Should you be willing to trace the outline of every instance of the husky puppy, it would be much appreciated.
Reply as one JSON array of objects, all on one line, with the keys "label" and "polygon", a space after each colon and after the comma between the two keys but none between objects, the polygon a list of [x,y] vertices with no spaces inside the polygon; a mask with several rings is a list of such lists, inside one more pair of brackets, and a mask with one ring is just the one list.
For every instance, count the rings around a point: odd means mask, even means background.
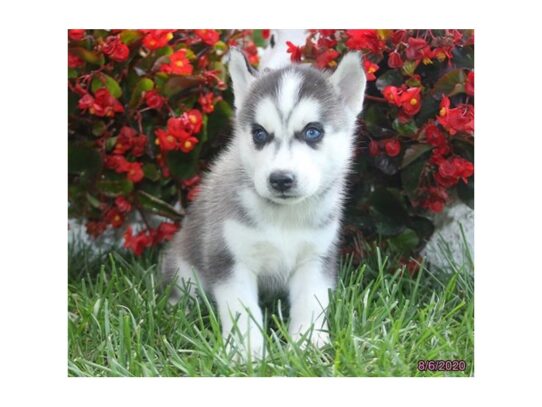
[{"label": "husky puppy", "polygon": [[262,312],[258,304],[258,290],[286,289],[289,296],[290,310],[289,333],[294,340],[309,336],[312,344],[322,346],[329,341],[325,316],[329,291],[334,288],[337,270],[337,250],[345,189],[345,180],[352,157],[356,117],[361,112],[366,80],[358,53],[347,53],[332,75],[304,65],[292,65],[276,70],[259,73],[253,71],[240,51],[232,50],[229,65],[235,101],[234,138],[203,180],[200,193],[189,209],[181,229],[162,253],[160,269],[167,280],[174,280],[182,287],[197,282],[215,299],[222,327],[224,340],[255,357],[261,357],[264,344],[262,333]]}]

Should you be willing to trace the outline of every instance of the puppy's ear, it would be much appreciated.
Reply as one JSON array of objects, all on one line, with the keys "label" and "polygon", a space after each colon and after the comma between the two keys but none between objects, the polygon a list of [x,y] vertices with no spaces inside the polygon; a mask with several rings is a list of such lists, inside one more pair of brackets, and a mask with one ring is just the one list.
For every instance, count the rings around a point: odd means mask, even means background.
[{"label": "puppy's ear", "polygon": [[236,48],[231,48],[229,66],[229,70],[232,81],[234,97],[234,104],[237,110],[239,110],[243,103],[248,93],[249,88],[253,80],[255,79],[254,74],[254,70],[251,68],[249,63],[242,52]]},{"label": "puppy's ear", "polygon": [[356,52],[351,52],[344,56],[330,79],[333,84],[336,88],[340,97],[344,100],[345,104],[354,115],[359,114],[362,109],[366,85],[366,76],[363,68],[360,54]]}]

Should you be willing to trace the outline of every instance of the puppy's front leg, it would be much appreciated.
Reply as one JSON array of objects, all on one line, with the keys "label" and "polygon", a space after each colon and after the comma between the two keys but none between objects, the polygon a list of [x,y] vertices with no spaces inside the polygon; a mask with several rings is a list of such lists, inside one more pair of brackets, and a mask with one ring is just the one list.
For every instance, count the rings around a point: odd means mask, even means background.
[{"label": "puppy's front leg", "polygon": [[262,312],[258,304],[257,276],[244,266],[238,264],[233,267],[231,274],[224,281],[216,282],[212,292],[217,304],[222,327],[224,341],[230,341],[228,346],[236,346],[241,352],[242,357],[246,358],[249,351],[255,359],[259,359],[262,355],[264,343],[263,337],[260,327],[262,327]]},{"label": "puppy's front leg", "polygon": [[311,343],[318,347],[321,347],[329,342],[328,328],[325,316],[325,312],[329,302],[328,290],[334,288],[334,279],[324,271],[321,263],[314,261],[306,264],[300,267],[292,276],[289,283],[289,294],[291,307],[290,312],[289,334],[296,341],[312,329],[314,329],[310,338]]}]

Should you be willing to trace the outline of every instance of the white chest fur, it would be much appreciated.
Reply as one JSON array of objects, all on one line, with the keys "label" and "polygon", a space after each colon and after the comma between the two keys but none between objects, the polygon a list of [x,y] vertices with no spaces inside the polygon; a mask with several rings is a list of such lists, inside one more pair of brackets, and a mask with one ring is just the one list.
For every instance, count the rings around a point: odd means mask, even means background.
[{"label": "white chest fur", "polygon": [[223,233],[226,243],[232,252],[236,261],[242,263],[259,276],[271,277],[278,282],[286,282],[292,272],[307,262],[318,261],[327,254],[330,246],[334,243],[338,229],[338,222],[334,221],[321,228],[289,228],[284,226],[270,225],[249,226],[234,220],[229,220],[224,223]]}]

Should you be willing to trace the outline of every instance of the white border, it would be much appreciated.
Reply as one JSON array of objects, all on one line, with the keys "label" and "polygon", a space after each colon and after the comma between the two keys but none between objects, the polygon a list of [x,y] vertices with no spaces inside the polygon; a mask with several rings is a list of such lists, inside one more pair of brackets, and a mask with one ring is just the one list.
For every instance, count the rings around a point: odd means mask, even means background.
[{"label": "white border", "polygon": [[[470,405],[491,403],[524,405],[541,396],[535,379],[540,369],[540,260],[536,259],[540,242],[540,202],[537,195],[540,183],[540,84],[539,13],[518,1],[510,5],[459,0],[411,2],[400,1],[366,2],[327,1],[300,2],[276,0],[270,2],[210,1],[119,2],[96,0],[81,3],[17,2],[2,12],[2,95],[2,157],[0,168],[2,178],[3,248],[4,261],[0,273],[2,376],[1,405],[53,404],[58,405],[156,405],[166,403],[208,405],[334,405],[348,405],[349,401],[362,405]],[[382,379],[378,378],[314,379],[67,379],[66,288],[66,47],[66,28],[113,27],[320,28],[404,28],[443,27],[476,29],[476,378],[465,379]]]}]

